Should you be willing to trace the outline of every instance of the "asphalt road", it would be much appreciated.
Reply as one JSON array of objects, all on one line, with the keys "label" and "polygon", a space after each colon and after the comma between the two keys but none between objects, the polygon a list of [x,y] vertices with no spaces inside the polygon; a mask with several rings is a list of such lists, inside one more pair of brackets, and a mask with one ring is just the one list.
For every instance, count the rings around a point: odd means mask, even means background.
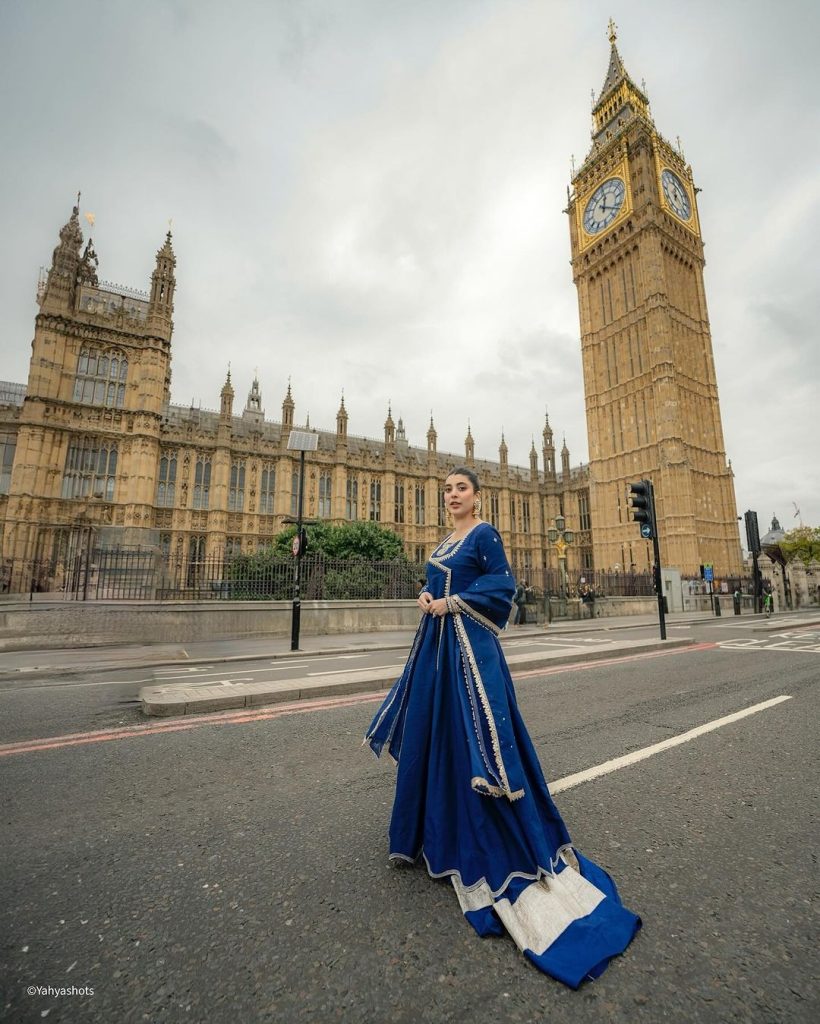
[{"label": "asphalt road", "polygon": [[[780,695],[791,699],[557,795],[577,847],[612,871],[627,905],[642,915],[645,927],[629,951],[600,979],[575,994],[530,968],[509,939],[480,940],[462,918],[449,883],[431,881],[423,870],[388,868],[385,843],[395,770],[359,746],[377,699],[366,696],[194,720],[145,723],[129,703],[136,688],[128,679],[9,689],[1,693],[0,800],[4,837],[1,859],[0,1020],[74,1021],[479,1022],[579,1021],[798,1022],[818,1020],[816,934],[809,901],[816,887],[818,677],[820,630],[764,635],[719,624],[701,636],[721,645],[609,663],[583,664],[516,680],[519,701],[549,779],[559,780]],[[15,750],[10,743],[137,725],[83,743],[56,741]],[[93,987],[94,995],[27,995],[28,986]]]}]

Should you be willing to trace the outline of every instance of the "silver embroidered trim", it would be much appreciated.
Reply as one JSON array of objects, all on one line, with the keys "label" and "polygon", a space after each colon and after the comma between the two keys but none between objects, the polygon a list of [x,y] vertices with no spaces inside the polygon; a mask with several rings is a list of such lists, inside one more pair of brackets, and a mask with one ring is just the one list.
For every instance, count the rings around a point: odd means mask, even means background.
[{"label": "silver embroidered trim", "polygon": [[[378,719],[371,730],[364,736],[363,745],[371,738],[380,726],[384,718],[395,701],[398,694],[398,687],[394,683],[395,691],[390,699],[384,705]],[[404,669],[397,682],[404,677],[415,658],[418,652],[424,619],[422,619],[415,636],[413,644]],[[392,739],[395,728],[395,723],[384,743],[383,746],[388,746]],[[405,695],[407,689],[405,686]]]},{"label": "silver embroidered trim", "polygon": [[422,847],[414,859],[404,854],[392,852],[388,855],[390,859],[400,859],[413,863],[417,861],[419,857],[423,858],[429,875],[433,878],[439,878],[450,877],[456,879],[464,892],[469,894],[483,886],[485,886],[494,899],[498,898],[507,888],[512,881],[517,878],[534,881],[544,877],[554,876],[559,860],[563,860],[562,852],[568,850],[578,863],[570,844],[566,844],[559,849],[547,868],[538,865],[535,874],[522,871],[512,871],[497,890],[491,890],[485,876],[467,886],[463,881],[459,869],[455,868],[449,869],[439,872],[434,872],[431,868],[427,856]]},{"label": "silver embroidered trim", "polygon": [[512,799],[513,797],[503,760],[497,729],[480,672],[461,615],[456,613],[453,618],[458,637],[467,656],[477,691],[486,717],[496,761],[497,772],[505,795]]},{"label": "silver embroidered trim", "polygon": [[467,616],[478,624],[492,632],[496,637],[500,635],[501,629],[490,620],[469,605],[460,595],[456,594],[450,598],[451,602],[455,604],[461,613]]}]

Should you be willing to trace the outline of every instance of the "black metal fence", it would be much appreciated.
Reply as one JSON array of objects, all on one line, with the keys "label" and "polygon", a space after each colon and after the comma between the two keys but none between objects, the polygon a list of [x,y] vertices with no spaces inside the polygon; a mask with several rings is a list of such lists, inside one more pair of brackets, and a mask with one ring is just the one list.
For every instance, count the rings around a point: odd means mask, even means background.
[{"label": "black metal fence", "polygon": [[594,592],[596,597],[633,597],[650,596],[654,594],[652,574],[648,572],[621,573],[588,569],[565,574],[555,569],[541,569],[515,568],[516,579],[525,580],[534,593],[536,598],[547,597],[566,599],[578,598],[585,586]]},{"label": "black metal fence", "polygon": [[[0,563],[0,595],[47,595],[68,600],[290,600],[294,595],[294,558],[274,557],[267,553],[225,559],[213,558],[196,561],[165,562],[155,549],[117,549],[80,550],[67,561],[35,560],[10,560]],[[302,600],[325,600],[415,599],[425,577],[425,567],[402,561],[372,561],[361,559],[332,559],[316,554],[304,556],[301,562],[300,587]]]},{"label": "black metal fence", "polygon": [[[30,595],[47,594],[69,600],[287,600],[293,597],[293,557],[272,555],[269,551],[229,558],[212,558],[196,561],[166,561],[156,549],[81,549],[65,560],[13,560],[0,562],[0,594]],[[301,562],[301,597],[306,600],[412,599],[416,597],[425,577],[425,566],[401,561],[372,561],[361,559],[331,559],[318,554],[307,554]],[[585,586],[592,590],[596,597],[646,597],[655,594],[651,572],[614,572],[587,569],[566,574],[558,570],[514,567],[515,577],[528,583],[534,602],[544,598],[577,599]],[[752,578],[720,578],[719,587],[748,594],[753,591]],[[684,594],[708,593],[708,584],[698,579],[683,578]]]}]

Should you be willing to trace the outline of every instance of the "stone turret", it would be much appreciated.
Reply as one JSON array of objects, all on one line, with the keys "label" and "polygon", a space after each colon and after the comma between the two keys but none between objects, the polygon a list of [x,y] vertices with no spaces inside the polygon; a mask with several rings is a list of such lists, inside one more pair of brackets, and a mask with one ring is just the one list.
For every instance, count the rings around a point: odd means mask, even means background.
[{"label": "stone turret", "polygon": [[226,380],[221,390],[221,395],[220,418],[224,421],[230,422],[232,418],[233,405],[233,401],[235,394],[231,381],[230,367],[227,372]]},{"label": "stone turret", "polygon": [[243,421],[252,423],[258,426],[264,422],[264,410],[262,407],[261,393],[257,374],[255,374],[242,416]]},{"label": "stone turret", "polygon": [[172,237],[169,229],[163,246],[157,252],[155,269],[152,275],[148,314],[148,325],[161,336],[169,341],[173,328],[173,321],[176,259],[172,247]]},{"label": "stone turret", "polygon": [[341,402],[336,418],[337,432],[337,441],[347,440],[348,422],[348,414],[346,410],[344,399],[344,395],[342,395]]},{"label": "stone turret", "polygon": [[294,422],[295,405],[291,391],[291,384],[289,379],[285,398],[282,404],[282,426],[286,433],[292,429]]},{"label": "stone turret", "polygon": [[431,412],[430,423],[427,433],[428,454],[436,452],[437,444],[437,433],[435,429],[432,413]]},{"label": "stone turret", "polygon": [[79,206],[80,196],[78,192],[77,202],[68,221],[59,232],[60,241],[53,251],[52,260],[45,285],[38,295],[38,301],[44,313],[73,311],[78,274],[81,262],[80,250],[83,242],[83,237],[79,222]]},{"label": "stone turret", "polygon": [[549,422],[548,411],[545,415],[545,426],[542,434],[543,440],[543,458],[545,479],[555,481],[556,477],[555,448],[554,446],[553,433]]}]

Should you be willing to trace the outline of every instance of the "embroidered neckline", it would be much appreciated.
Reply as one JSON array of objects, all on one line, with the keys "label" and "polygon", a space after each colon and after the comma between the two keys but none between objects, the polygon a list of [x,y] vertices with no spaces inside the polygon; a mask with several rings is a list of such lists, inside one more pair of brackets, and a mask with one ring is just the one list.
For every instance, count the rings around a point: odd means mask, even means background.
[{"label": "embroidered neckline", "polygon": [[453,530],[444,538],[434,550],[430,560],[449,558],[456,553],[467,538],[479,527],[485,524],[483,520],[475,524],[462,536],[447,546],[453,535]]}]

